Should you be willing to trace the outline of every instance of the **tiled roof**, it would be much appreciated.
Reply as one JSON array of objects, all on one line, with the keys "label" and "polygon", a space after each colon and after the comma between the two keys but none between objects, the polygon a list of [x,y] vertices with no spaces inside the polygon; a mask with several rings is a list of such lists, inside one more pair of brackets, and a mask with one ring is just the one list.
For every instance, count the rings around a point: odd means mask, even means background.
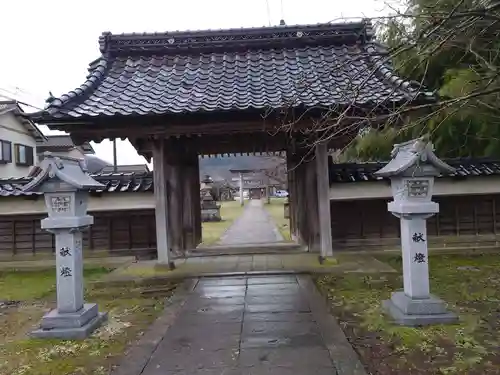
[{"label": "tiled roof", "polygon": [[[337,183],[360,182],[364,182],[384,180],[384,178],[375,176],[373,173],[380,169],[388,163],[382,162],[371,162],[369,163],[361,163],[329,164],[329,172],[330,184]],[[446,177],[457,178],[461,178],[481,176],[500,175],[500,161],[485,158],[479,159],[461,158],[463,159],[445,159],[447,163],[456,169],[456,172]]]},{"label": "tiled roof", "polygon": [[[37,147],[41,150],[49,150],[59,148],[71,148],[76,147],[70,135],[63,134],[65,135],[48,135],[45,140],[41,140],[37,142]],[[86,142],[80,146],[85,152],[89,152],[94,153],[92,146],[87,142]]]},{"label": "tiled roof", "polygon": [[240,29],[114,35],[105,32],[100,38],[102,57],[91,63],[87,80],[78,88],[58,98],[50,98],[47,108],[31,117],[42,123],[98,117],[160,115],[239,110],[258,110],[294,107],[305,108],[352,104],[373,106],[379,104],[434,99],[430,93],[421,91],[418,83],[405,81],[395,75],[381,46],[374,41],[370,22],[364,21],[357,23],[328,24]]},{"label": "tiled roof", "polygon": [[[150,170],[147,164],[136,164],[134,165],[117,165],[117,173],[146,173],[150,172]],[[104,167],[101,172],[105,174],[106,173],[112,173],[114,172],[114,168],[113,164],[108,166]]]},{"label": "tiled roof", "polygon": [[[94,193],[111,192],[153,192],[153,173],[135,173],[101,173],[92,175],[96,180],[105,185],[105,189]],[[338,183],[363,182],[385,180],[380,177],[375,177],[373,173],[383,167],[386,163],[361,163],[329,164],[330,184]],[[445,162],[457,169],[456,173],[447,177],[456,178],[461,178],[485,176],[500,176],[500,161],[489,159],[447,159]],[[5,196],[26,196],[41,195],[41,193],[30,192],[26,193],[22,191],[22,186],[32,180],[29,176],[25,178],[4,178],[0,179],[0,197]],[[238,187],[237,182],[231,181],[229,185],[236,188]]]},{"label": "tiled roof", "polygon": [[[97,190],[93,193],[112,192],[153,192],[153,177],[151,172],[149,173],[119,173],[115,174],[111,173],[103,173],[91,175],[91,176],[106,187],[102,190]],[[32,177],[27,177],[25,178],[7,178],[0,179],[0,196],[33,196],[40,195],[43,193],[35,192],[23,192],[22,187],[27,183],[31,181]]]}]

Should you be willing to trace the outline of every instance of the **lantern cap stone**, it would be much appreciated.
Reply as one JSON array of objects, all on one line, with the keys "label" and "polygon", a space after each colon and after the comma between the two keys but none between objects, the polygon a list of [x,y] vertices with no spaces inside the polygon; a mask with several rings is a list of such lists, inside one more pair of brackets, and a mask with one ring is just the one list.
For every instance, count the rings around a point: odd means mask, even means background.
[{"label": "lantern cap stone", "polygon": [[105,186],[100,183],[90,176],[88,172],[85,160],[61,155],[54,155],[48,151],[43,154],[44,158],[37,168],[38,172],[30,182],[23,187],[23,191],[37,191],[43,184],[45,182],[51,179],[56,178],[79,190],[103,189]]},{"label": "lantern cap stone", "polygon": [[[411,176],[422,176],[427,175],[429,176],[443,174],[452,174],[456,169],[444,162],[435,155],[433,144],[428,140],[428,135],[402,143],[395,144],[391,153],[391,161],[382,168],[374,173],[374,175],[382,177]],[[429,166],[432,167],[429,171]]]}]

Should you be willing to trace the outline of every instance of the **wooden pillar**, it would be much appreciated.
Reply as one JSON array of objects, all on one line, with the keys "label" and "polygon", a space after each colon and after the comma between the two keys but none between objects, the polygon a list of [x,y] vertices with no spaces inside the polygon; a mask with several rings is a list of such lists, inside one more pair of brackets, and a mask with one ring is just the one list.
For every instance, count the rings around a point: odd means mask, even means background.
[{"label": "wooden pillar", "polygon": [[183,189],[185,185],[183,181],[186,176],[185,166],[183,164],[184,150],[180,140],[176,139],[170,139],[167,143],[167,186],[168,204],[169,242],[171,251],[180,255],[184,249],[183,218]]},{"label": "wooden pillar", "polygon": [[[297,228],[299,241],[303,244],[309,246],[309,230],[308,209],[309,211],[307,196],[308,186],[306,185],[307,181],[307,175],[306,162],[301,159],[295,169],[295,179],[297,186]],[[311,251],[310,247],[308,251]]]},{"label": "wooden pillar", "polygon": [[296,186],[296,234],[298,242],[305,245],[309,245],[309,232],[307,216],[308,216],[307,198],[306,173],[305,162],[298,157],[295,164],[295,171],[294,178]]},{"label": "wooden pillar", "polygon": [[317,186],[318,205],[319,217],[320,252],[322,257],[326,257],[333,256],[332,240],[331,219],[329,189],[328,151],[326,144],[318,144],[316,148]]},{"label": "wooden pillar", "polygon": [[294,167],[295,167],[293,155],[291,150],[287,152],[287,168],[288,190],[289,213],[290,231],[291,239],[298,242],[297,233],[297,217],[296,219],[297,197],[295,171]]},{"label": "wooden pillar", "polygon": [[320,238],[319,215],[317,181],[317,174],[316,159],[313,153],[310,157],[309,160],[304,162],[304,193],[305,201],[304,214],[307,225],[305,225],[306,231],[305,236],[309,250],[312,252],[320,252]]},{"label": "wooden pillar", "polygon": [[293,205],[291,208],[291,224],[292,238],[301,244],[306,245],[311,252],[319,252],[320,244],[318,202],[317,193],[317,180],[316,159],[313,152],[308,154],[307,149],[298,149],[288,157],[288,167],[290,191],[292,195]]},{"label": "wooden pillar", "polygon": [[199,244],[196,242],[197,234],[196,211],[197,205],[196,201],[199,201],[199,183],[198,158],[195,153],[189,153],[184,159],[184,169],[183,167],[184,177],[182,180],[183,186],[182,190],[183,192],[183,209],[182,213],[183,217],[183,249],[185,250],[194,248]]},{"label": "wooden pillar", "polygon": [[155,207],[156,233],[157,258],[159,263],[170,264],[169,223],[167,186],[166,182],[167,168],[166,160],[167,156],[166,151],[166,140],[162,139],[153,141],[153,165],[154,185]]},{"label": "wooden pillar", "polygon": [[202,229],[201,210],[200,187],[200,182],[199,159],[197,154],[196,156],[196,160],[192,159],[195,164],[193,166],[193,185],[192,189],[193,199],[194,204],[193,207],[195,225],[194,240],[195,246],[198,246],[202,241]]}]

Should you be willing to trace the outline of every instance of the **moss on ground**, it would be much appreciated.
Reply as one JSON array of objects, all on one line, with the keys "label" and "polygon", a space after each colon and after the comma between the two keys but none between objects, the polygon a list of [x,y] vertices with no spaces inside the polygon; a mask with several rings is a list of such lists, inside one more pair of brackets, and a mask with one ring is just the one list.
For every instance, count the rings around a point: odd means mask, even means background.
[{"label": "moss on ground", "polygon": [[[26,301],[41,298],[55,291],[56,285],[56,278],[55,269],[48,269],[39,271],[0,271],[0,300],[13,301]],[[94,268],[86,268],[84,271],[85,280],[90,281],[103,275],[109,272],[109,269],[100,267]]]},{"label": "moss on ground", "polygon": [[222,208],[220,210],[222,221],[218,222],[206,222],[202,223],[202,245],[207,246],[216,244],[227,230],[239,216],[243,213],[244,207],[240,205],[239,201],[225,201],[220,203]]},{"label": "moss on ground", "polygon": [[[17,375],[58,375],[75,374],[95,375],[108,374],[130,343],[136,340],[140,334],[156,319],[163,309],[164,298],[170,296],[174,287],[174,283],[155,294],[144,294],[136,290],[132,292],[129,287],[109,287],[104,290],[88,288],[86,294],[86,301],[98,302],[100,310],[108,312],[109,321],[89,338],[82,341],[46,340],[29,338],[28,333],[37,326],[44,313],[54,307],[55,303],[54,287],[56,274],[52,271],[21,273],[0,273],[0,290],[10,290],[10,297],[21,303],[11,305],[0,310],[0,374]],[[86,282],[95,280],[107,273],[107,269],[98,268],[85,271]],[[16,279],[20,286],[16,287]]]},{"label": "moss on ground", "polygon": [[[500,255],[469,256],[465,255],[437,255],[429,257],[432,292],[449,303],[449,308],[460,315],[460,323],[453,325],[442,325],[417,328],[403,327],[392,324],[381,308],[381,301],[390,298],[391,292],[402,288],[402,274],[390,274],[365,276],[351,274],[319,277],[316,281],[321,291],[328,297],[333,311],[350,341],[358,352],[362,360],[372,374],[500,374],[500,354],[498,350],[500,343],[500,322],[498,318],[500,297]],[[379,260],[386,262],[401,272],[401,258],[397,256],[380,256]]]}]

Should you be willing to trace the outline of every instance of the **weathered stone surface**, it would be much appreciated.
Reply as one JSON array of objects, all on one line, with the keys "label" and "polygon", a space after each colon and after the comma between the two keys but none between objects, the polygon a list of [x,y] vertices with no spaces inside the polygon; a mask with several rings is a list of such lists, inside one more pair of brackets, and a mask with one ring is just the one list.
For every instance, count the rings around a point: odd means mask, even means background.
[{"label": "weathered stone surface", "polygon": [[454,168],[441,161],[434,153],[433,145],[423,137],[395,145],[391,153],[392,160],[375,174],[384,177],[390,177],[393,200],[388,203],[388,210],[395,216],[400,218],[404,292],[394,293],[390,301],[384,301],[384,307],[397,323],[410,326],[438,323],[455,322],[456,318],[454,314],[446,313],[445,304],[438,299],[430,295],[427,225],[426,220],[430,217],[439,212],[439,204],[432,201],[434,177],[443,174],[454,172]]},{"label": "weathered stone surface", "polygon": [[249,286],[251,285],[270,284],[274,284],[279,283],[280,285],[285,284],[296,284],[297,281],[295,276],[264,276],[262,277],[250,277],[247,282]]},{"label": "weathered stone surface", "polygon": [[446,313],[446,304],[440,299],[429,294],[429,298],[421,299],[416,299],[408,297],[403,291],[399,291],[392,294],[391,299],[392,304],[400,310],[405,314],[410,315],[417,315],[421,314],[426,315],[442,314]]},{"label": "weathered stone surface", "polygon": [[383,306],[386,311],[390,314],[396,324],[410,326],[421,326],[437,324],[450,324],[458,322],[458,317],[455,313],[447,312],[440,314],[406,314],[402,311],[390,300],[385,300],[387,301],[383,301]]},{"label": "weathered stone surface", "polygon": [[288,335],[295,334],[319,334],[320,332],[316,323],[311,321],[301,322],[290,322],[286,321],[276,322],[271,322],[267,321],[261,322],[250,321],[245,321],[243,325],[242,335],[245,337],[252,334],[265,333],[281,332]]},{"label": "weathered stone surface", "polygon": [[88,190],[105,187],[95,180],[88,174],[83,160],[46,153],[40,165],[40,172],[24,187],[24,191],[34,191],[43,192],[47,209],[48,217],[42,220],[41,227],[55,235],[55,242],[57,295],[57,309],[50,312],[42,318],[41,328],[32,332],[32,336],[39,338],[80,339],[86,337],[106,319],[107,315],[103,313],[99,314],[96,304],[84,304],[83,281],[83,241],[82,230],[93,224],[93,217],[87,214]]},{"label": "weathered stone surface", "polygon": [[84,339],[89,336],[92,332],[103,324],[107,319],[107,313],[98,313],[98,315],[84,325],[80,327],[62,328],[42,329],[38,329],[30,333],[31,336],[35,338],[44,338],[69,340]]},{"label": "weathered stone surface", "polygon": [[247,204],[243,213],[232,225],[221,238],[219,244],[236,246],[240,245],[257,244],[269,244],[283,241],[283,238],[277,229],[275,224],[264,209],[263,204],[261,200],[250,200]]},{"label": "weathered stone surface", "polygon": [[[325,311],[318,312],[318,296],[311,295],[312,281],[306,288],[298,284],[297,277],[290,288],[289,277],[285,276],[286,283],[280,283],[280,277],[274,277],[264,284],[244,284],[251,289],[256,285],[263,285],[267,287],[254,287],[250,296],[246,290],[243,297],[233,297],[221,298],[220,294],[239,292],[240,283],[234,287],[222,282],[211,281],[209,291],[215,298],[206,297],[207,286],[201,283],[189,297],[175,322],[151,351],[150,358],[139,372],[136,365],[130,373],[123,372],[118,375],[223,374],[227,375],[262,374],[284,375],[337,374],[336,363],[342,363],[343,374],[364,375],[355,354],[338,326],[333,327],[334,335],[329,336],[325,329],[332,330],[333,319],[327,327],[321,321],[329,314],[324,306],[320,308]],[[343,349],[337,353],[344,358],[332,358],[331,346]],[[285,290],[290,292],[284,296],[272,293]],[[207,311],[196,311],[199,306],[205,306]]]},{"label": "weathered stone surface", "polygon": [[76,312],[70,313],[61,313],[56,309],[52,310],[42,318],[41,327],[42,329],[65,328],[79,328],[83,326],[93,319],[98,315],[98,309],[97,304],[85,304],[82,309]]},{"label": "weathered stone surface", "polygon": [[310,312],[310,308],[308,303],[294,303],[286,304],[282,303],[272,304],[255,304],[247,303],[246,308],[246,312],[251,313],[259,313],[268,312],[273,313],[284,312],[288,312],[305,313]]},{"label": "weathered stone surface", "polygon": [[324,348],[315,347],[311,348],[300,347],[292,348],[254,348],[242,349],[239,362],[242,367],[249,367],[263,365],[277,367],[286,367],[293,368],[300,367],[304,368],[316,366],[317,367],[329,367],[333,369],[333,365],[328,351]]}]

